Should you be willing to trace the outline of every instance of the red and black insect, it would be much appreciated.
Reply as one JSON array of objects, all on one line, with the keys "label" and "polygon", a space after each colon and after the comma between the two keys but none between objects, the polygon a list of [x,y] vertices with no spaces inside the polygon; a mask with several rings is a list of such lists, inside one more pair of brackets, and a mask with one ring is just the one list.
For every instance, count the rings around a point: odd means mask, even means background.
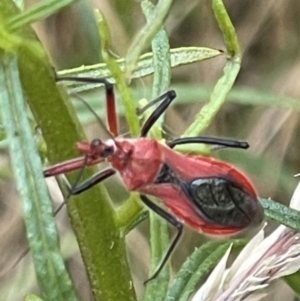
[{"label": "red and black insect", "polygon": [[[143,125],[140,138],[133,139],[123,138],[112,138],[106,141],[96,139],[91,142],[77,142],[77,148],[84,156],[55,165],[44,171],[45,177],[53,176],[98,163],[104,161],[109,162],[112,167],[98,173],[94,176],[81,184],[71,189],[71,194],[78,194],[118,172],[122,178],[125,185],[129,191],[136,191],[140,193],[142,202],[148,207],[166,220],[177,229],[177,233],[159,267],[148,281],[154,279],[165,265],[181,236],[184,222],[200,233],[218,236],[235,234],[250,226],[258,226],[263,220],[263,210],[253,186],[246,176],[233,166],[210,157],[187,155],[172,150],[177,144],[202,143],[244,149],[248,148],[248,143],[225,139],[206,137],[195,137],[179,138],[165,144],[159,142],[146,136],[153,125],[174,99],[176,95],[175,91],[170,90],[150,103],[161,102]],[[79,78],[66,78],[58,78],[58,80],[66,80],[104,83],[106,90],[107,106],[114,109],[114,99],[113,86],[105,80],[101,79]],[[109,130],[116,135],[117,129],[116,113],[108,110]],[[154,196],[158,198],[165,204],[166,210],[154,203],[148,196]]]}]

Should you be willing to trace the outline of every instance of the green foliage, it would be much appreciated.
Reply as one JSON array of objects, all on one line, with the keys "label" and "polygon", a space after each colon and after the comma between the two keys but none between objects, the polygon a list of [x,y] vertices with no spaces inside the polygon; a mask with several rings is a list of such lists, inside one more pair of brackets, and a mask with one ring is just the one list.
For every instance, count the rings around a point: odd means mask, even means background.
[{"label": "green foliage", "polygon": [[215,266],[225,253],[231,244],[232,244],[233,249],[240,249],[245,245],[245,241],[239,240],[234,240],[225,242],[220,241],[213,241],[206,244],[195,250],[189,258],[185,261],[169,289],[168,293],[165,300],[167,301],[176,300],[188,300],[191,295],[196,290],[199,283],[203,281],[204,278],[211,269]]},{"label": "green foliage", "polygon": [[46,0],[48,1],[43,1],[35,5],[31,8],[9,19],[9,21],[7,25],[10,31],[11,30],[16,30],[22,28],[23,26],[30,25],[30,24],[47,17],[62,9],[78,0]]},{"label": "green foliage", "polygon": [[140,31],[136,36],[128,50],[126,60],[126,67],[125,74],[127,79],[131,79],[131,75],[136,66],[136,64],[142,52],[150,43],[152,39],[157,33],[161,28],[163,24],[166,19],[171,7],[173,0],[159,0],[154,10],[152,18],[153,22],[148,22]]},{"label": "green foliage", "polygon": [[25,106],[21,88],[18,70],[17,59],[15,55],[5,54],[1,58],[0,76],[2,118],[5,125],[11,155],[11,160],[16,177],[17,186],[23,201],[23,207],[24,215],[31,252],[34,259],[36,274],[43,296],[47,300],[78,300],[72,286],[71,281],[67,272],[59,249],[58,238],[55,228],[54,218],[52,214],[52,208],[51,203],[42,174],[42,168],[40,160],[35,147],[31,132],[31,128],[24,110]]},{"label": "green foliage", "polygon": [[[74,146],[76,142],[85,138],[73,108],[62,89],[57,88],[52,70],[41,47],[36,41],[27,25],[52,14],[74,1],[46,1],[26,12],[18,13],[11,1],[6,0],[0,4],[1,90],[1,106],[5,128],[18,188],[22,199],[29,243],[34,259],[37,278],[45,300],[76,300],[76,295],[64,267],[63,260],[59,248],[48,196],[44,186],[38,155],[33,144],[32,132],[26,121],[23,93],[37,123],[42,130],[47,147],[48,160],[52,164],[78,156]],[[246,87],[233,87],[241,67],[241,51],[235,29],[221,0],[212,0],[212,7],[226,47],[226,52],[204,47],[186,47],[170,49],[168,38],[163,26],[173,1],[159,1],[155,8],[147,0],[141,3],[147,22],[128,49],[126,59],[114,59],[110,53],[111,45],[108,26],[101,15],[98,25],[102,43],[102,57],[105,63],[62,71],[58,74],[95,77],[104,77],[115,83],[123,104],[117,111],[125,115],[130,134],[134,137],[138,136],[140,125],[135,112],[136,102],[147,89],[128,89],[127,81],[153,74],[153,84],[148,94],[153,98],[169,88],[171,80],[171,69],[181,65],[187,65],[216,57],[227,58],[222,75],[213,87],[205,85],[175,84],[179,103],[184,105],[209,99],[195,117],[183,136],[195,136],[206,130],[220,111],[226,100],[245,105],[288,108],[299,112],[299,102],[291,97],[281,97],[262,90]],[[92,289],[96,300],[136,300],[125,247],[125,233],[147,217],[136,194],[132,193],[127,201],[116,210],[103,186],[99,185],[86,193],[70,199],[67,206],[73,228],[77,237]],[[143,300],[188,300],[198,285],[223,255],[231,242],[210,242],[195,251],[185,262],[171,284],[168,266],[156,279],[147,285]],[[167,225],[151,213],[151,250],[152,256],[150,274],[154,272],[169,245]],[[267,199],[261,199],[267,217],[300,232],[300,213]],[[68,83],[67,87],[71,93],[94,89],[97,85]],[[90,121],[93,115],[79,104],[75,104],[80,120]],[[163,120],[159,120],[151,135],[154,139],[162,140],[161,126]],[[296,284],[299,278],[296,274],[287,278],[287,283],[299,294]],[[102,103],[97,99],[91,100],[100,115],[104,115]],[[96,171],[92,167],[84,173],[86,179]],[[139,56],[151,44],[152,52]],[[177,147],[182,151],[192,151],[191,147]],[[28,295],[25,300],[37,300],[36,296]],[[210,151],[206,148],[196,147],[198,152]],[[72,173],[68,178],[73,183],[76,175]],[[233,241],[234,246],[241,247],[241,241]]]}]

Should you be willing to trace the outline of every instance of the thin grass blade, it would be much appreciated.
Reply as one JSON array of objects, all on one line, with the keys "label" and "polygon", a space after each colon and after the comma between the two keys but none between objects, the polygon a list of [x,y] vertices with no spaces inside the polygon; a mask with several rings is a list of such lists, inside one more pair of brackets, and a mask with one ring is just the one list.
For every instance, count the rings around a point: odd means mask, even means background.
[{"label": "thin grass blade", "polygon": [[2,58],[0,74],[1,98],[2,115],[9,143],[12,164],[17,182],[17,187],[23,202],[24,217],[27,230],[27,235],[34,262],[36,274],[43,296],[47,300],[78,300],[70,279],[65,267],[63,259],[59,249],[58,237],[52,212],[52,206],[43,176],[41,162],[35,146],[31,131],[31,128],[27,118],[25,105],[22,93],[22,88],[20,84],[17,62],[17,58],[11,55],[5,54]]}]

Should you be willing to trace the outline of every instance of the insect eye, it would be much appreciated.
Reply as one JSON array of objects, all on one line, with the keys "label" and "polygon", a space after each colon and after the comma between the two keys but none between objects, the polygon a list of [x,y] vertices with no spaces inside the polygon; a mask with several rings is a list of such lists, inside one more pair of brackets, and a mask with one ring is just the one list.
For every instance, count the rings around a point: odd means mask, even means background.
[{"label": "insect eye", "polygon": [[103,157],[107,157],[113,155],[114,151],[114,148],[110,146],[108,147],[106,147],[101,150],[101,154]]},{"label": "insect eye", "polygon": [[91,144],[91,148],[95,149],[96,148],[100,145],[104,143],[99,139],[95,139],[93,140],[92,140]]}]

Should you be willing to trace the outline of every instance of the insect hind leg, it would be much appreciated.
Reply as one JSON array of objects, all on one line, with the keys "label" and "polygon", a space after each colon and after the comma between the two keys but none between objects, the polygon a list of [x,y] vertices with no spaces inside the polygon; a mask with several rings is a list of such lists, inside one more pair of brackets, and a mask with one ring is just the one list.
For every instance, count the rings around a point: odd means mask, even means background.
[{"label": "insect hind leg", "polygon": [[175,217],[154,203],[145,195],[140,195],[142,202],[149,208],[161,217],[163,218],[177,229],[177,233],[173,239],[167,251],[158,267],[152,276],[143,283],[146,284],[150,281],[156,278],[162,270],[166,264],[171,255],[179,241],[182,234],[183,228],[183,224],[178,221]]}]

